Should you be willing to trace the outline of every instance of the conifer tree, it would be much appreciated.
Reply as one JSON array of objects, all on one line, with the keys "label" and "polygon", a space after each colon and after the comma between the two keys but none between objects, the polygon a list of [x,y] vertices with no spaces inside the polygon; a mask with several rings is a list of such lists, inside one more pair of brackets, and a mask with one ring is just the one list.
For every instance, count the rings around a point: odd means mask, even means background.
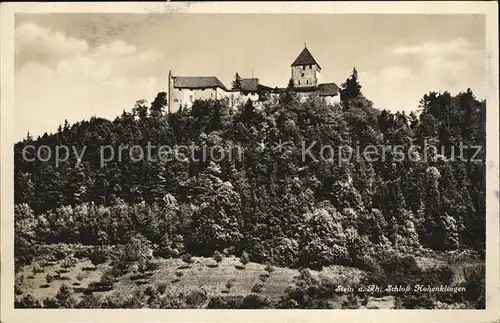
[{"label": "conifer tree", "polygon": [[241,82],[241,78],[238,73],[236,73],[233,81],[232,82],[232,89],[235,90],[241,90],[241,86],[242,86]]}]

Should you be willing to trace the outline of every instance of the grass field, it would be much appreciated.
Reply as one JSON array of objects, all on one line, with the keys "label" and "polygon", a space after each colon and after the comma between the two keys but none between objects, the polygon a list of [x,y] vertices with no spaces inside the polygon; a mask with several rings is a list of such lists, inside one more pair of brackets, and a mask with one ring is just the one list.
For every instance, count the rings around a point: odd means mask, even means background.
[{"label": "grass field", "polygon": [[[231,257],[223,258],[219,265],[211,258],[193,257],[193,262],[189,267],[180,259],[156,259],[161,265],[145,280],[137,278],[137,272],[135,268],[131,268],[130,272],[118,278],[113,290],[104,292],[93,292],[97,294],[116,294],[129,295],[138,290],[144,291],[149,286],[155,289],[161,284],[166,284],[166,292],[174,295],[190,293],[190,291],[202,289],[210,296],[219,295],[238,295],[245,296],[252,293],[253,286],[259,282],[261,274],[269,274],[268,278],[263,284],[263,289],[258,293],[277,300],[284,294],[287,287],[294,285],[294,277],[299,275],[298,270],[278,267],[273,267],[273,271],[269,273],[265,270],[265,265],[251,262],[242,268],[239,258]],[[39,265],[43,262],[38,261],[29,266],[25,266],[18,274],[18,280],[22,277],[20,289],[24,294],[30,294],[41,300],[47,297],[54,297],[63,283],[74,290],[74,295],[78,300],[84,295],[83,290],[93,281],[98,281],[102,275],[110,266],[109,262],[94,267],[89,260],[79,262],[48,285],[45,278],[48,273],[54,275],[61,270],[60,262],[50,263],[43,268],[45,272],[34,274],[32,270],[35,264]],[[358,269],[340,266],[329,266],[320,271],[311,270],[311,274],[318,278],[324,277],[342,285],[354,284],[362,278],[366,273]],[[387,298],[372,300],[373,304],[368,304],[367,307],[375,306],[379,308],[390,307],[392,300]],[[228,280],[232,282],[230,289],[226,287]],[[338,306],[340,307],[341,297]]]}]

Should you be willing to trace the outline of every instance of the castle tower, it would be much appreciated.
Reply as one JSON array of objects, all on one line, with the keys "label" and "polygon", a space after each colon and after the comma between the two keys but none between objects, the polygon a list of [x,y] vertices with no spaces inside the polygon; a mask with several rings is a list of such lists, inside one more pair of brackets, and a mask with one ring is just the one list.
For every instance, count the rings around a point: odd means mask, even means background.
[{"label": "castle tower", "polygon": [[305,47],[296,59],[291,65],[291,70],[293,82],[295,87],[316,87],[320,81],[320,76],[321,68],[307,48],[304,43]]}]

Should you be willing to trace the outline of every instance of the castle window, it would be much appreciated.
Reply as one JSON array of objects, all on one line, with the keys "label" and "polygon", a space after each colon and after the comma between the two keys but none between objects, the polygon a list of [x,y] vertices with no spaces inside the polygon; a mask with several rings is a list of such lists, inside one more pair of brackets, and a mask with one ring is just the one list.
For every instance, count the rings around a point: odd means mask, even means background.
[{"label": "castle window", "polygon": [[300,85],[300,80],[299,81],[298,79],[297,84]]},{"label": "castle window", "polygon": [[301,73],[301,77],[304,77],[304,73]]},{"label": "castle window", "polygon": [[303,68],[304,71],[306,66],[305,65],[302,66]]},{"label": "castle window", "polygon": [[309,69],[313,68],[312,67],[312,65],[309,65]]},{"label": "castle window", "polygon": [[309,84],[308,80],[306,80],[306,84]]}]

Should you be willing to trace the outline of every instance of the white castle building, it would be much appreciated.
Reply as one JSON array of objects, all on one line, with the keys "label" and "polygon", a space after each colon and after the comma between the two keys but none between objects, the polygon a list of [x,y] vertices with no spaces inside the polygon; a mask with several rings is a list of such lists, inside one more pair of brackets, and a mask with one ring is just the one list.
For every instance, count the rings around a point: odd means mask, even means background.
[{"label": "white castle building", "polygon": [[[216,76],[173,76],[170,70],[168,78],[168,89],[167,93],[168,101],[168,112],[176,112],[181,107],[189,108],[196,100],[209,99],[221,99],[228,98],[232,105],[245,102],[249,99],[254,102],[262,101],[265,96],[267,98],[278,94],[286,89],[277,87],[273,88],[260,83],[258,78],[241,78],[241,86],[237,89],[228,89]],[[293,82],[294,90],[302,100],[312,95],[316,95],[325,99],[327,103],[332,104],[339,101],[339,87],[334,83],[320,83],[321,75],[321,68],[305,45],[301,53],[291,65],[291,78]]]}]

